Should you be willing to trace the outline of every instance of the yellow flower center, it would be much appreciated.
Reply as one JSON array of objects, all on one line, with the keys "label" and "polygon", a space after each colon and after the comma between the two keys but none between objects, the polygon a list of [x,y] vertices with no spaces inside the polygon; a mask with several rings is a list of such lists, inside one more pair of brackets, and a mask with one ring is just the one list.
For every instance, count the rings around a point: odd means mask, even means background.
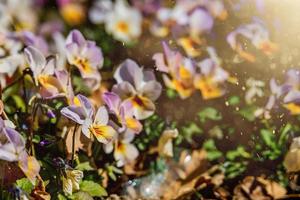
[{"label": "yellow flower center", "polygon": [[126,151],[126,145],[122,142],[118,141],[115,143],[116,151],[122,154],[124,154]]},{"label": "yellow flower center", "polygon": [[221,90],[217,85],[212,82],[211,78],[201,78],[195,85],[196,88],[200,89],[202,96],[205,99],[210,99],[220,97],[222,95],[222,91]]},{"label": "yellow flower center", "polygon": [[188,79],[191,78],[191,73],[184,67],[186,66],[180,66],[179,70],[180,78],[184,79]]},{"label": "yellow flower center", "polygon": [[73,101],[74,105],[79,106],[81,106],[81,104],[78,98],[79,97],[74,97]]},{"label": "yellow flower center", "polygon": [[86,73],[90,73],[92,72],[92,68],[91,68],[90,64],[87,59],[83,58],[79,58],[79,57],[75,59],[75,65],[81,69]]},{"label": "yellow flower center", "polygon": [[120,21],[117,25],[117,30],[120,32],[124,33],[128,33],[129,31],[129,27],[127,23],[123,21]]},{"label": "yellow flower center", "polygon": [[292,115],[296,115],[300,114],[300,106],[294,103],[289,103],[282,106],[284,107],[288,110],[289,110]]}]

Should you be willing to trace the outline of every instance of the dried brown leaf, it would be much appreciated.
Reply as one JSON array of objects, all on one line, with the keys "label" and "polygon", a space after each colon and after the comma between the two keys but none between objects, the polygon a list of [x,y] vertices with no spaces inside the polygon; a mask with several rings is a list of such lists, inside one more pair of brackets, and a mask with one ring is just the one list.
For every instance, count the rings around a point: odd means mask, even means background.
[{"label": "dried brown leaf", "polygon": [[285,195],[286,193],[286,189],[279,184],[273,181],[269,180],[266,179],[262,177],[257,177],[249,176],[244,178],[244,179],[240,184],[235,187],[234,191],[234,195],[233,199],[240,200],[246,199],[269,200],[279,198]]},{"label": "dried brown leaf", "polygon": [[[74,151],[76,152],[80,150],[81,150],[85,151],[90,157],[92,154],[92,140],[84,136],[81,132],[81,127],[78,127],[75,133],[75,144]],[[70,128],[69,129],[66,134],[65,143],[66,145],[67,157],[70,159],[72,155],[73,138],[74,130],[75,126],[74,126]]]}]

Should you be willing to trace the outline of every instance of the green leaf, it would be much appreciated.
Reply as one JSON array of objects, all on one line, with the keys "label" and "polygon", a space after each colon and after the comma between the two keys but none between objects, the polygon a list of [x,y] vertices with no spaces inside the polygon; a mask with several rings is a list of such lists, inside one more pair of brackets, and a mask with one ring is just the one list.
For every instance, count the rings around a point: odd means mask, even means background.
[{"label": "green leaf", "polygon": [[222,156],[222,152],[221,152],[217,150],[210,150],[212,151],[208,151],[207,154],[207,158],[210,162],[211,161],[215,160],[221,157]]},{"label": "green leaf", "polygon": [[84,83],[84,81],[81,77],[75,76],[73,78],[73,85],[75,89],[74,89],[76,93],[91,94],[91,89],[85,85],[87,84]]},{"label": "green leaf", "polygon": [[178,95],[176,91],[172,89],[168,88],[166,90],[166,94],[168,98],[173,99],[177,97]]},{"label": "green leaf", "polygon": [[77,170],[84,171],[90,171],[94,170],[94,167],[93,169],[88,161],[87,162],[83,162],[78,164],[76,167]]},{"label": "green leaf", "polygon": [[35,143],[39,143],[41,140],[40,135],[35,134],[33,137],[33,140],[31,140]]},{"label": "green leaf", "polygon": [[26,108],[26,106],[24,100],[24,99],[17,95],[12,95],[12,99],[13,99],[16,105],[16,108],[22,110],[20,111],[25,112]]},{"label": "green leaf", "polygon": [[254,106],[250,106],[246,107],[242,109],[239,111],[238,112],[240,115],[249,121],[254,121],[256,117],[255,118],[254,112],[255,112],[257,108]]},{"label": "green leaf", "polygon": [[175,139],[179,141],[176,141],[176,144],[180,144],[182,140],[186,140],[187,142],[191,143],[193,142],[193,138],[192,137],[197,134],[198,135],[203,133],[203,130],[195,123],[192,122],[187,125],[182,127],[181,131],[179,131],[179,136]]},{"label": "green leaf", "polygon": [[182,127],[182,131],[185,133],[187,134],[185,135],[190,135],[199,134],[203,133],[203,130],[195,123],[192,122],[190,123],[186,126]]},{"label": "green leaf", "polygon": [[58,194],[57,199],[60,200],[67,200],[67,198],[61,194]]},{"label": "green leaf", "polygon": [[214,108],[212,107],[208,107],[206,108],[205,108],[197,114],[199,117],[201,122],[204,123],[207,119],[215,121],[221,120],[222,119],[222,115]]},{"label": "green leaf", "polygon": [[98,197],[107,196],[107,193],[105,189],[99,184],[92,181],[83,181],[80,183],[80,187],[81,191],[86,192],[93,197]]},{"label": "green leaf", "polygon": [[122,174],[123,172],[123,171],[119,169],[112,165],[110,165],[106,167],[109,177],[114,181],[118,180],[117,179],[117,176],[114,174]]},{"label": "green leaf", "polygon": [[2,94],[2,99],[4,102],[10,97],[14,94],[18,93],[19,88],[20,84],[16,84],[6,89]]},{"label": "green leaf", "polygon": [[236,162],[228,161],[223,164],[224,170],[225,168],[225,173],[226,177],[230,179],[233,178],[234,178],[240,175],[246,170],[246,165],[247,167],[248,162],[244,161],[245,162]]},{"label": "green leaf", "polygon": [[234,160],[239,157],[248,158],[252,157],[251,156],[251,154],[249,154],[249,153],[245,151],[244,147],[240,146],[235,150],[232,150],[227,152],[226,154],[226,158],[230,160]]},{"label": "green leaf", "polygon": [[271,131],[267,129],[262,129],[260,132],[260,133],[262,137],[262,139],[267,146],[274,150],[274,148],[275,150],[277,145],[276,144],[275,137]]},{"label": "green leaf", "polygon": [[288,134],[291,130],[292,129],[292,125],[288,123],[289,124],[286,124],[280,132],[281,132],[278,142],[278,146],[281,147],[285,144],[287,140],[289,135]]},{"label": "green leaf", "polygon": [[27,178],[23,178],[16,181],[17,188],[18,187],[24,191],[28,193],[32,193],[31,192],[34,187],[34,186]]},{"label": "green leaf", "polygon": [[237,96],[231,96],[228,101],[229,105],[233,106],[239,104],[240,102],[240,98]]},{"label": "green leaf", "polygon": [[207,154],[207,158],[210,162],[211,161],[215,160],[219,158],[223,155],[222,152],[217,149],[215,144],[214,140],[210,139],[206,141],[205,141],[203,145],[203,148],[206,150]]},{"label": "green leaf", "polygon": [[89,193],[81,191],[78,192],[73,194],[70,198],[70,199],[77,200],[93,200],[93,198]]}]

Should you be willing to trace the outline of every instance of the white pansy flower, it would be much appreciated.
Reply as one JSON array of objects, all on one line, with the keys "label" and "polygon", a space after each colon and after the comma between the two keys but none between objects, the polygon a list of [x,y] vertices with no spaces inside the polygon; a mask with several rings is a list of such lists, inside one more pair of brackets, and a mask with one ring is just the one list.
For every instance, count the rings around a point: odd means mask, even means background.
[{"label": "white pansy flower", "polygon": [[105,25],[107,32],[111,33],[116,39],[121,41],[124,42],[129,42],[139,37],[141,33],[142,17],[139,11],[133,8],[128,6],[124,1],[125,0],[118,0],[115,4],[113,10],[107,14],[106,19],[106,23]]}]

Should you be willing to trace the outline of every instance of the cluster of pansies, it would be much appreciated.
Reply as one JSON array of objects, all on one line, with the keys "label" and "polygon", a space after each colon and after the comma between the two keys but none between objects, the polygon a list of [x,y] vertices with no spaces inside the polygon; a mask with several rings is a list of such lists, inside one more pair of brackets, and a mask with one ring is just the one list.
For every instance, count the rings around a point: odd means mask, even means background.
[{"label": "cluster of pansies", "polygon": [[228,72],[224,70],[221,66],[221,61],[218,57],[214,48],[212,47],[207,47],[207,50],[209,57],[204,59],[199,62],[187,57],[185,57],[179,52],[172,51],[165,42],[163,44],[164,54],[160,53],[155,54],[153,58],[156,64],[157,70],[168,74],[169,76],[163,74],[164,83],[165,81],[166,86],[177,91],[181,98],[186,99],[184,98],[190,97],[195,89],[200,89],[203,99],[207,99],[216,98],[221,96],[225,93],[223,86],[224,82],[234,79],[230,77]]},{"label": "cluster of pansies", "polygon": [[[266,11],[267,0],[178,0],[174,1],[154,0],[55,0],[2,0],[0,6],[0,199],[105,199],[206,199],[281,199],[295,197],[295,192],[299,191],[298,178],[300,174],[299,153],[300,128],[297,124],[300,112],[300,70],[296,67],[286,69],[275,78],[272,73],[259,74],[255,67],[263,64],[265,68],[274,70],[279,63],[275,57],[282,53],[279,43],[273,37],[273,27],[263,15]],[[257,16],[248,16],[247,21],[241,11],[250,5],[254,8]],[[262,166],[261,170],[250,167]],[[269,168],[270,163],[275,167]]]}]

